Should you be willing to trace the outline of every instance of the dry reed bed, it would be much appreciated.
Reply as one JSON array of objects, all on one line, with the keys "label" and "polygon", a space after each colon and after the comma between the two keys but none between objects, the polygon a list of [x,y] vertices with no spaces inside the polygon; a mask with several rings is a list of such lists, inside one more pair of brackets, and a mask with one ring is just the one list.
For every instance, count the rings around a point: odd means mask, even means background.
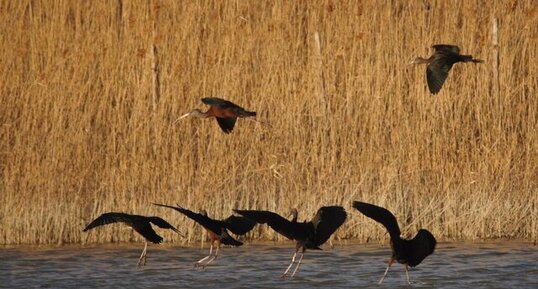
[{"label": "dry reed bed", "polygon": [[[284,214],[293,206],[298,207],[301,218],[310,218],[320,205],[341,204],[348,209],[349,218],[335,239],[385,241],[388,237],[377,224],[361,216],[349,206],[354,199],[376,203],[395,211],[406,235],[412,235],[421,227],[427,227],[441,240],[472,240],[494,238],[537,240],[538,122],[537,11],[535,1],[389,1],[381,4],[376,1],[154,1],[150,4],[127,1],[4,1],[0,2],[2,45],[0,95],[0,244],[128,241],[139,237],[114,225],[87,234],[80,231],[86,223],[105,211],[160,215],[187,233],[187,240],[163,232],[168,241],[197,242],[204,233],[174,212],[151,206],[149,202],[178,203],[192,209],[206,208],[213,217],[226,217],[233,208],[269,209]],[[424,67],[405,66],[415,55],[428,56],[431,43],[458,43],[464,52],[486,60],[482,65],[456,65],[440,94],[432,98],[426,90]],[[212,95],[226,98],[258,112],[271,126],[240,120],[233,135],[223,135],[214,121],[187,120],[173,125],[174,118],[194,107],[203,107],[198,98]],[[151,45],[158,47],[161,87],[160,99],[153,98]],[[262,226],[248,236],[257,239],[282,240]],[[492,45],[492,19],[499,19],[499,49]],[[313,38],[319,32],[321,43],[321,56]]]}]

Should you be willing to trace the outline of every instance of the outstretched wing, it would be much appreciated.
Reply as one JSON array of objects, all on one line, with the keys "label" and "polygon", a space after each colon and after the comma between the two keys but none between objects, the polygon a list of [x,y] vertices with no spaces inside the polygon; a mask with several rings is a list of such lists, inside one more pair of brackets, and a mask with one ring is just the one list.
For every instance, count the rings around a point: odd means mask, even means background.
[{"label": "outstretched wing", "polygon": [[148,220],[152,223],[163,229],[170,229],[172,230],[181,236],[184,237],[180,232],[180,231],[163,219],[159,217],[153,216],[152,217],[148,217]]},{"label": "outstretched wing", "polygon": [[167,205],[154,203],[154,205],[173,209],[183,214],[189,218],[202,225],[205,223],[209,222],[210,219],[206,216],[203,215],[178,206],[179,207]]},{"label": "outstretched wing", "polygon": [[137,216],[132,215],[123,213],[113,212],[108,212],[110,213],[105,213],[101,215],[94,220],[83,229],[84,232],[96,227],[108,224],[120,222],[124,223],[132,227],[133,221]]},{"label": "outstretched wing", "polygon": [[436,95],[440,90],[445,81],[448,76],[448,74],[454,63],[454,61],[450,58],[443,55],[436,55],[434,59],[428,64],[426,72],[428,86],[431,93]]},{"label": "outstretched wing", "polygon": [[251,220],[261,224],[267,224],[275,231],[289,239],[294,239],[295,234],[296,232],[295,228],[295,224],[289,221],[283,217],[275,213],[269,211],[249,210],[233,210],[237,213]]},{"label": "outstretched wing", "polygon": [[219,234],[220,232],[220,227],[217,223],[217,221],[213,220],[206,216],[198,213],[193,212],[189,210],[178,206],[178,207],[154,203],[154,205],[173,209],[183,214],[187,217],[193,220],[204,227],[205,228],[215,233],[215,234]]},{"label": "outstretched wing", "polygon": [[217,106],[223,108],[227,108],[227,109],[231,108],[235,108],[244,109],[239,106],[229,101],[225,100],[221,98],[215,97],[204,97],[206,98],[202,98],[201,100],[204,104],[212,106]]},{"label": "outstretched wing", "polygon": [[231,133],[235,125],[237,118],[233,117],[234,118],[226,118],[216,117],[216,119],[219,125],[223,132],[227,134]]},{"label": "outstretched wing", "polygon": [[420,229],[417,234],[410,242],[412,254],[408,254],[409,256],[408,260],[408,264],[413,267],[418,265],[428,256],[434,252],[436,245],[436,240],[434,236],[428,231],[424,229]]},{"label": "outstretched wing", "polygon": [[250,111],[248,111],[232,102],[220,98],[214,97],[205,97],[207,98],[202,98],[202,102],[208,105],[213,106],[217,106],[217,107],[231,111],[236,115],[239,117],[241,117],[256,116],[256,112]]},{"label": "outstretched wing", "polygon": [[401,233],[396,219],[394,215],[389,211],[387,209],[370,204],[357,201],[353,201],[353,207],[355,208],[366,216],[382,224],[386,228],[389,233],[391,237],[399,237]]},{"label": "outstretched wing", "polygon": [[343,207],[337,206],[326,206],[319,209],[314,217],[311,222],[315,229],[315,235],[314,242],[316,246],[319,246],[326,242],[335,231],[343,224],[346,219],[347,215]]},{"label": "outstretched wing", "polygon": [[250,231],[256,224],[256,222],[252,220],[245,217],[241,217],[232,215],[230,217],[226,218],[223,222],[224,226],[228,229],[233,233],[239,235],[243,235]]},{"label": "outstretched wing", "polygon": [[149,219],[145,218],[144,217],[143,221],[137,221],[133,222],[132,227],[132,228],[146,239],[146,240],[157,244],[162,242],[163,238],[157,234],[151,226],[149,222]]},{"label": "outstretched wing", "polygon": [[455,45],[443,44],[439,44],[435,45],[432,45],[432,49],[433,48],[435,52],[442,51],[440,52],[444,51],[458,54],[460,53],[460,49],[459,47]]},{"label": "outstretched wing", "polygon": [[149,218],[143,216],[126,214],[124,213],[111,212],[103,214],[87,225],[85,229],[83,230],[84,232],[93,228],[99,226],[112,223],[121,222],[133,228],[137,232],[141,235],[147,240],[154,243],[160,243],[163,239],[154,231],[149,222]]},{"label": "outstretched wing", "polygon": [[237,240],[236,240],[231,236],[229,234],[225,228],[222,228],[220,234],[220,238],[221,236],[220,242],[225,245],[235,246],[239,246],[243,245],[243,243]]}]

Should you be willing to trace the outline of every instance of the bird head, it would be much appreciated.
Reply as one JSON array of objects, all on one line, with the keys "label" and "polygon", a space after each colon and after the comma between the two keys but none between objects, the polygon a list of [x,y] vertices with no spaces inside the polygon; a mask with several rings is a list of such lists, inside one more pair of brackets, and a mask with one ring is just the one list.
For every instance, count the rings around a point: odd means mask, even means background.
[{"label": "bird head", "polygon": [[428,61],[430,60],[421,57],[417,57],[411,61],[408,65],[422,64],[430,62]]}]

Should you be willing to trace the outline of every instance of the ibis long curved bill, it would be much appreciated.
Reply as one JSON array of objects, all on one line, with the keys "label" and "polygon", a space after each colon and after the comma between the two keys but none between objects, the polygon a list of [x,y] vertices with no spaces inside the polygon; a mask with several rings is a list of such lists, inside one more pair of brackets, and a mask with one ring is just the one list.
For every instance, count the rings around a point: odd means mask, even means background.
[{"label": "ibis long curved bill", "polygon": [[179,122],[178,121],[191,115],[191,112],[189,112],[177,118],[174,122],[175,123]]}]

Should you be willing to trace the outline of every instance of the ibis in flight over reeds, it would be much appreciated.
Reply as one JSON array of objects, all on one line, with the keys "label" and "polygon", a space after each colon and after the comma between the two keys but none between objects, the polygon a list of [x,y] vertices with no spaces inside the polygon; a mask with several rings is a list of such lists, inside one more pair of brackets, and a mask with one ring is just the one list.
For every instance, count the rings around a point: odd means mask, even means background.
[{"label": "ibis in flight over reeds", "polygon": [[[154,204],[154,205],[173,209],[181,213],[204,227],[207,231],[211,242],[209,255],[194,263],[194,266],[202,270],[206,268],[207,265],[217,258],[221,244],[235,246],[241,246],[243,243],[233,238],[228,232],[228,230],[238,235],[243,235],[250,231],[255,226],[255,222],[246,218],[232,215],[223,220],[217,220],[209,218],[205,210],[203,210],[199,213],[193,212],[185,208],[159,204]],[[216,250],[213,256],[213,244],[216,243]]]},{"label": "ibis in flight over reeds", "polygon": [[396,261],[401,264],[405,265],[405,268],[408,284],[411,284],[408,272],[408,266],[414,267],[418,265],[428,256],[434,252],[436,244],[436,240],[430,232],[424,229],[420,229],[414,238],[409,240],[403,239],[400,237],[401,232],[395,216],[391,212],[384,208],[374,205],[362,202],[355,201],[352,206],[366,216],[382,224],[386,229],[390,236],[390,242],[392,251],[392,255],[384,274],[378,283],[381,284],[388,272],[392,264]]},{"label": "ibis in flight over reeds", "polygon": [[144,266],[146,262],[146,257],[148,241],[157,244],[162,242],[163,238],[156,233],[152,228],[151,223],[161,228],[173,230],[175,232],[180,235],[182,234],[177,229],[161,218],[153,216],[149,217],[138,215],[133,215],[124,213],[112,212],[103,214],[94,220],[84,228],[84,232],[96,227],[108,224],[120,222],[129,226],[145,238],[145,245],[138,262],[137,266]]},{"label": "ibis in flight over reeds", "polygon": [[194,109],[191,111],[179,117],[176,122],[179,120],[188,116],[191,116],[199,118],[204,118],[215,117],[219,125],[223,132],[227,134],[231,133],[235,125],[237,118],[254,117],[256,116],[256,112],[248,111],[241,107],[229,101],[220,98],[214,97],[208,97],[200,99],[202,102],[210,106],[208,110],[205,113],[198,109]]},{"label": "ibis in flight over reeds", "polygon": [[292,219],[289,220],[275,213],[269,211],[249,210],[233,210],[241,215],[261,224],[267,224],[275,231],[289,239],[296,241],[295,251],[290,264],[280,277],[285,277],[292,266],[296,261],[297,254],[301,249],[301,256],[291,276],[292,278],[299,268],[303,259],[306,249],[322,250],[318,247],[325,243],[334,232],[343,224],[346,219],[347,215],[344,209],[339,206],[327,206],[319,209],[313,219],[307,222],[297,222],[297,209],[292,209]]},{"label": "ibis in flight over reeds", "polygon": [[432,94],[437,94],[441,89],[443,84],[448,76],[448,74],[453,65],[458,62],[468,62],[479,63],[484,62],[479,59],[475,59],[470,55],[462,55],[458,46],[442,44],[432,45],[434,52],[428,59],[420,57],[415,58],[410,64],[427,64],[426,75],[429,89]]}]

